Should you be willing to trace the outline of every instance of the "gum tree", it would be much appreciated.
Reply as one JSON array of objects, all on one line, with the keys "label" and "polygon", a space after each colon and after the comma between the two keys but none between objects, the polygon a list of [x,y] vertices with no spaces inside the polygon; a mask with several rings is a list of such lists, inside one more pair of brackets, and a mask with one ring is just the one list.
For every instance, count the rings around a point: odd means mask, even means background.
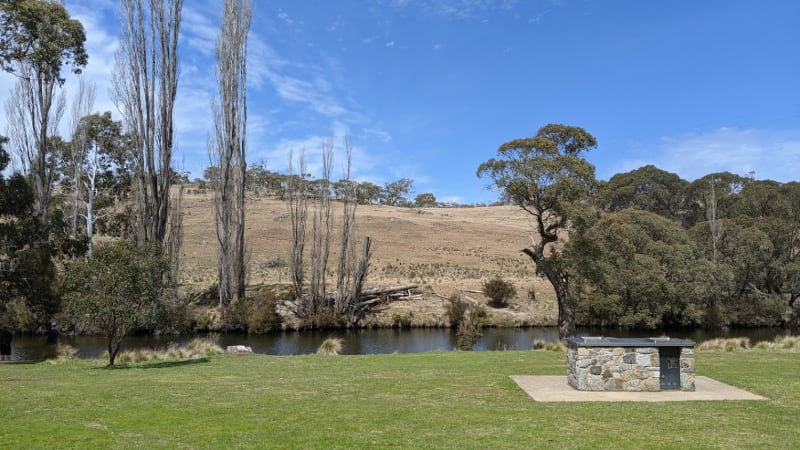
[{"label": "gum tree", "polygon": [[584,217],[581,212],[595,187],[595,167],[581,157],[582,153],[596,147],[596,139],[583,128],[557,124],[549,124],[539,129],[535,136],[513,140],[500,145],[497,156],[481,164],[477,171],[477,176],[488,178],[505,199],[519,207],[532,216],[534,223],[531,246],[521,250],[531,258],[536,265],[537,273],[546,277],[553,287],[557,296],[559,336],[562,340],[573,335],[575,331],[576,301],[570,290],[571,270],[560,252],[563,245],[562,239],[571,229],[575,219]]}]

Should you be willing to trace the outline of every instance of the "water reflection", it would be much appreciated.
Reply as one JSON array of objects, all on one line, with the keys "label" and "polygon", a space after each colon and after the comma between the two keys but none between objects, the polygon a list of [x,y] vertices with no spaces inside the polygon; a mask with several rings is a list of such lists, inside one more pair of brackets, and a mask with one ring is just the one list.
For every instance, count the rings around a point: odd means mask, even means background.
[{"label": "water reflection", "polygon": [[[343,354],[368,354],[413,353],[453,350],[456,346],[455,330],[435,328],[420,329],[375,329],[297,332],[282,332],[265,335],[221,334],[214,336],[223,348],[229,345],[248,345],[257,353],[275,355],[313,354],[325,338],[338,337],[344,340]],[[741,336],[748,337],[754,342],[774,339],[777,335],[789,334],[785,329],[775,328],[714,330],[684,329],[660,332],[580,328],[576,335],[584,336],[647,337],[665,335],[701,342],[712,338]],[[532,348],[536,340],[551,342],[558,339],[558,329],[551,327],[531,328],[494,328],[484,329],[484,335],[474,348],[478,351],[511,350],[527,350]],[[165,349],[172,345],[183,346],[195,337],[207,337],[204,335],[136,336],[126,339],[125,349],[145,348],[150,349]],[[18,336],[12,341],[12,351],[15,360],[36,360],[45,358],[48,350],[43,336]],[[106,351],[106,344],[101,336],[61,336],[61,342],[75,347],[82,358],[98,358]]]}]

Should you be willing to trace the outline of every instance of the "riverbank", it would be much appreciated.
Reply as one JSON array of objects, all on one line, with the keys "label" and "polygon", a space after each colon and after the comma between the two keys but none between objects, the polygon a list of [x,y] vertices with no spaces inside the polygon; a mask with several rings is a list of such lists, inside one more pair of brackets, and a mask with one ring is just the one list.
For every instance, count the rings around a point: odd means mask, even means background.
[{"label": "riverbank", "polygon": [[185,361],[161,362],[126,368],[106,369],[103,359],[7,365],[0,367],[0,381],[9,388],[0,390],[0,415],[5,418],[0,437],[4,447],[201,448],[259,447],[306,448],[618,448],[622,439],[627,447],[666,448],[794,448],[800,444],[795,421],[800,413],[800,360],[795,353],[751,350],[744,352],[697,352],[697,373],[769,398],[758,402],[640,403],[633,408],[617,403],[536,403],[510,379],[510,375],[564,375],[564,353],[535,351],[487,352],[438,352],[415,354],[354,356],[218,356]]}]

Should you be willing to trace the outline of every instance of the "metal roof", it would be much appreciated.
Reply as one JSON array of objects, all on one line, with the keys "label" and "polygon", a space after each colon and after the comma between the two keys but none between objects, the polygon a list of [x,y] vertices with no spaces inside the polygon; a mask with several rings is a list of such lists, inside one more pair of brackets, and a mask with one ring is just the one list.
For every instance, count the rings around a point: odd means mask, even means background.
[{"label": "metal roof", "polygon": [[624,338],[593,336],[584,336],[580,337],[573,337],[566,339],[569,344],[579,347],[695,347],[695,342],[679,338],[663,337],[639,338]]}]

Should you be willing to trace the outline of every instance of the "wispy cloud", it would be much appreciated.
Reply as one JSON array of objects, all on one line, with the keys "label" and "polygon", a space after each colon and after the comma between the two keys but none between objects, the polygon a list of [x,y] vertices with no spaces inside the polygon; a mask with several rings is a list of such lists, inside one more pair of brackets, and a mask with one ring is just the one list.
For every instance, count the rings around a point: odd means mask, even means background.
[{"label": "wispy cloud", "polygon": [[777,130],[726,128],[721,128],[710,131],[662,138],[660,143],[651,150],[655,161],[649,162],[665,170],[677,173],[683,178],[691,181],[711,173],[725,171],[743,175],[754,172],[757,179],[770,179],[781,182],[795,180],[800,172],[800,130]]}]

